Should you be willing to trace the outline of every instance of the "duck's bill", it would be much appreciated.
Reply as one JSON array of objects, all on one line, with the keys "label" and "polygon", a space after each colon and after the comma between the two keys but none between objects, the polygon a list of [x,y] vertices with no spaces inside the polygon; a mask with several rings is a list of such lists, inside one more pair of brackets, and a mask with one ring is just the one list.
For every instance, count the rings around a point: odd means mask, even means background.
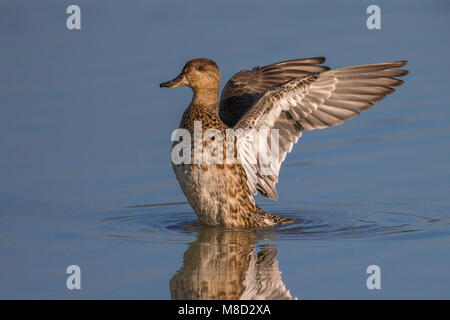
[{"label": "duck's bill", "polygon": [[174,79],[170,81],[165,82],[160,84],[160,87],[164,87],[173,88],[185,85],[187,85],[187,82],[185,77],[184,74],[180,74],[179,76]]}]

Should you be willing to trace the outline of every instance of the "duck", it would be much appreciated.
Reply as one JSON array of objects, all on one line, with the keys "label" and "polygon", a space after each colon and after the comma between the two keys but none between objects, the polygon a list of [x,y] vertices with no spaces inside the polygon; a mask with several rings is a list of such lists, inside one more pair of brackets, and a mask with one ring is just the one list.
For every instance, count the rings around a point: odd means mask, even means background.
[{"label": "duck", "polygon": [[[404,84],[398,77],[407,75],[408,71],[400,68],[406,65],[408,61],[394,61],[332,69],[324,65],[325,57],[314,57],[283,61],[238,72],[227,82],[219,96],[221,77],[218,65],[210,58],[197,58],[187,62],[179,75],[172,80],[161,83],[160,87],[174,88],[187,85],[193,92],[192,100],[183,114],[178,129],[190,135],[172,143],[172,166],[182,191],[201,223],[210,226],[220,226],[233,228],[246,227],[265,227],[290,223],[296,220],[269,213],[256,204],[254,197],[258,192],[264,197],[274,200],[278,199],[276,188],[282,163],[304,132],[336,126],[356,117],[363,111],[370,109],[373,105],[395,91],[394,87]],[[179,145],[184,142],[190,148],[181,152],[190,161],[173,161],[174,150],[179,151]],[[196,161],[195,155],[198,150],[203,153],[207,150],[214,161]],[[257,140],[242,132],[258,132]],[[240,132],[228,140],[229,132]],[[227,149],[232,141],[232,153]],[[224,146],[221,152],[217,146]]]}]

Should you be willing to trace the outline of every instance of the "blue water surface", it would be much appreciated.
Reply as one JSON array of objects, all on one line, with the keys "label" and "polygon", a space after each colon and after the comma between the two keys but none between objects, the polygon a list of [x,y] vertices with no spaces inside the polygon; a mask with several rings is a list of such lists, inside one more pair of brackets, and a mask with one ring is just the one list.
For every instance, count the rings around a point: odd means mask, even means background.
[{"label": "blue water surface", "polygon": [[[450,59],[450,4],[446,1],[375,1],[381,7],[382,29],[369,31],[366,26],[366,1],[145,1],[77,0],[72,2],[52,0],[30,1],[0,1],[0,290],[1,299],[30,298],[34,299],[119,298],[158,299],[181,298],[261,298],[335,299],[450,298]],[[409,60],[404,86],[361,116],[338,127],[305,133],[283,165],[278,186],[279,202],[256,198],[267,211],[297,218],[294,224],[263,230],[231,230],[201,227],[179,188],[170,164],[170,136],[192,96],[188,88],[162,90],[157,85],[176,76],[186,61],[196,57],[211,57],[221,67],[222,85],[237,71],[282,60],[314,56],[327,56],[326,64],[333,68],[394,60]],[[66,7],[74,3],[81,7],[82,30],[66,29]],[[81,267],[82,290],[66,289],[66,267],[75,264]],[[366,285],[368,265],[381,267],[381,290],[369,290]]]}]

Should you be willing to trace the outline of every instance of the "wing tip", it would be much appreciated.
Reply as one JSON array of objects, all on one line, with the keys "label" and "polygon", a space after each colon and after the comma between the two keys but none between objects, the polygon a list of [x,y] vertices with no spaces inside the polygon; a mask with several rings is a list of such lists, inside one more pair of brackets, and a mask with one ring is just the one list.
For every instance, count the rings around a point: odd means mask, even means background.
[{"label": "wing tip", "polygon": [[318,56],[320,57],[314,57],[311,59],[317,59],[319,61],[318,64],[323,64],[326,60],[326,58],[322,56]]},{"label": "wing tip", "polygon": [[[269,199],[271,199],[277,201],[278,199],[277,191],[276,191],[275,187],[271,188],[264,188],[262,185],[258,184],[257,187],[257,191],[263,196]],[[258,193],[256,192],[253,194],[255,195]]]},{"label": "wing tip", "polygon": [[402,67],[407,65],[408,63],[408,61],[406,60],[401,60],[397,61],[394,61],[392,62],[396,64],[396,67]]},{"label": "wing tip", "polygon": [[401,72],[403,73],[397,76],[405,76],[409,74],[411,72],[409,70],[405,70],[399,69],[399,71],[403,71]]},{"label": "wing tip", "polygon": [[[400,68],[405,66],[409,63],[408,62],[407,60],[401,60],[397,61],[383,62],[378,63],[359,65],[352,66],[335,69],[336,71],[340,71],[341,72],[366,69],[366,70],[373,69],[377,69],[381,70],[385,69],[390,69],[394,68],[394,70],[398,70],[395,68]],[[408,71],[406,70],[401,70],[404,71]]]}]

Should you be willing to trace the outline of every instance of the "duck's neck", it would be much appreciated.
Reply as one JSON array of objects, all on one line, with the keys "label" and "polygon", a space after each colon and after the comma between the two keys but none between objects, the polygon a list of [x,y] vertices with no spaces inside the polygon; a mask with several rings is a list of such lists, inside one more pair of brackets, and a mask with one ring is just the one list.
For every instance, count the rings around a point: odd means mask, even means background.
[{"label": "duck's neck", "polygon": [[192,90],[194,93],[192,101],[192,105],[203,108],[218,108],[219,98],[219,92],[218,88],[196,88]]}]

